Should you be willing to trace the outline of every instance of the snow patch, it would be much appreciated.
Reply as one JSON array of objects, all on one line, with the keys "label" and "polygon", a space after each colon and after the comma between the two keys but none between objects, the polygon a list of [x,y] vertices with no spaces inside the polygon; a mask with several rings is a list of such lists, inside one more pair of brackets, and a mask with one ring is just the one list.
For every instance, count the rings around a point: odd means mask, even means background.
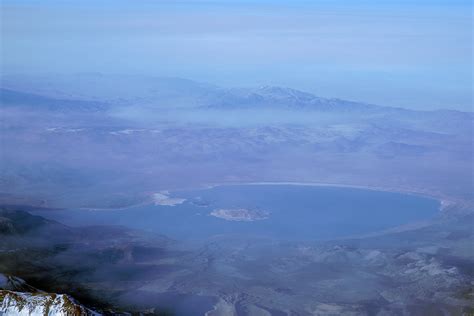
[{"label": "snow patch", "polygon": [[183,198],[173,198],[169,196],[171,194],[167,191],[161,191],[153,194],[152,197],[155,205],[168,206],[175,206],[183,203],[187,200]]}]

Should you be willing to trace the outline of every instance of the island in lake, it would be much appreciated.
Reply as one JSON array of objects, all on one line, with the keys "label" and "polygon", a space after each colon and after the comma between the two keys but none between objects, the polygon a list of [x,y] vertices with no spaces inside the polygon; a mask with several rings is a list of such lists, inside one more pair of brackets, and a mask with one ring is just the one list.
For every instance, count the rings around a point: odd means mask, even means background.
[{"label": "island in lake", "polygon": [[209,214],[212,216],[230,221],[254,221],[267,219],[269,216],[269,212],[265,211],[255,210],[251,210],[243,208],[236,209],[218,209],[214,210]]},{"label": "island in lake", "polygon": [[186,199],[180,198],[174,198],[169,196],[169,192],[167,191],[161,191],[158,193],[154,193],[152,197],[153,201],[155,205],[166,206],[175,206],[183,203],[187,200]]}]

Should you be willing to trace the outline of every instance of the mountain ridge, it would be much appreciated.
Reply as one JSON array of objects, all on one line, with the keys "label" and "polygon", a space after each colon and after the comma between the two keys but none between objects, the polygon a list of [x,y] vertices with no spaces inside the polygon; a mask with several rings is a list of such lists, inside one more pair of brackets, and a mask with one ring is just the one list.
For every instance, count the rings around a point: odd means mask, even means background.
[{"label": "mountain ridge", "polygon": [[49,77],[39,76],[26,77],[16,76],[2,78],[0,89],[0,96],[2,103],[15,103],[14,93],[23,94],[23,98],[37,98],[39,103],[50,102],[53,110],[62,102],[69,104],[97,110],[107,109],[107,105],[118,105],[139,106],[144,105],[156,107],[184,107],[212,109],[277,108],[317,110],[326,111],[330,110],[389,111],[401,111],[426,112],[448,111],[452,113],[471,113],[473,112],[446,109],[418,110],[401,107],[386,106],[337,98],[320,97],[312,93],[287,87],[267,85],[258,87],[240,88],[228,88],[183,78],[129,75],[78,74],[70,76]]}]

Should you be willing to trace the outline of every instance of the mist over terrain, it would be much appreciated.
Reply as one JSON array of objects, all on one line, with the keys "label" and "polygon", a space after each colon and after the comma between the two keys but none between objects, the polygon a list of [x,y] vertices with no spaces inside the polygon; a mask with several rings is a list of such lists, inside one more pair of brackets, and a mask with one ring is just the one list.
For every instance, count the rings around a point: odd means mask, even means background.
[{"label": "mist over terrain", "polygon": [[146,199],[149,194],[162,190],[228,182],[275,181],[315,182],[393,188],[435,195],[441,193],[461,199],[472,198],[472,113],[446,110],[432,111],[418,111],[365,104],[342,100],[320,98],[309,93],[282,87],[260,87],[248,89],[229,89],[182,79],[92,74],[2,79],[2,190],[9,198],[29,199],[47,207],[114,207],[132,205]]},{"label": "mist over terrain", "polygon": [[474,315],[474,140],[472,32],[472,1],[464,0],[236,0],[21,0],[1,0],[0,15],[0,315],[94,316],[98,315],[253,316],[323,316]]}]

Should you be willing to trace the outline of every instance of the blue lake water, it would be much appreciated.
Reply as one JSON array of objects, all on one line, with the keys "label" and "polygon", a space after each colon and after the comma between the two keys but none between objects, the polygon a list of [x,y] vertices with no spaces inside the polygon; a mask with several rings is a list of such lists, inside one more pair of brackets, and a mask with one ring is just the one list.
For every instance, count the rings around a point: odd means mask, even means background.
[{"label": "blue lake water", "polygon": [[[204,239],[219,235],[230,235],[250,237],[265,237],[283,240],[321,240],[360,235],[383,230],[405,224],[432,218],[439,211],[439,202],[433,199],[412,195],[361,189],[299,185],[226,185],[207,189],[181,191],[169,193],[171,197],[187,199],[184,203],[173,206],[150,205],[112,211],[89,211],[79,210],[45,211],[40,214],[70,225],[119,225],[156,232],[174,238],[183,240]],[[266,214],[266,218],[253,221],[231,221],[209,215],[217,209],[244,209]]]}]

